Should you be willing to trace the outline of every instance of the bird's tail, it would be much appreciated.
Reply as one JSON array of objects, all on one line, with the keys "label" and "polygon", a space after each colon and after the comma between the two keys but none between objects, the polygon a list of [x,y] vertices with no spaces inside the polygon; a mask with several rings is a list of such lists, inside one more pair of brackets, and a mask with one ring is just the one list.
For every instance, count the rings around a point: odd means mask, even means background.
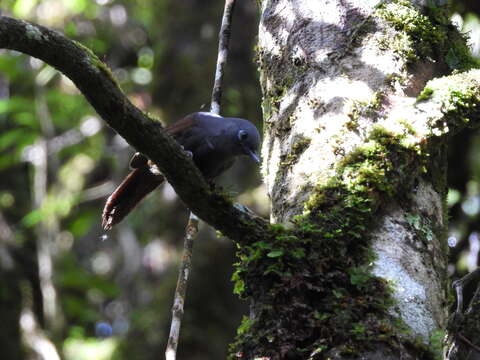
[{"label": "bird's tail", "polygon": [[102,225],[105,230],[110,230],[114,225],[118,223],[148,194],[165,181],[165,178],[161,175],[157,174],[153,174],[148,166],[143,166],[133,170],[130,173],[114,191],[107,200],[102,215]]}]

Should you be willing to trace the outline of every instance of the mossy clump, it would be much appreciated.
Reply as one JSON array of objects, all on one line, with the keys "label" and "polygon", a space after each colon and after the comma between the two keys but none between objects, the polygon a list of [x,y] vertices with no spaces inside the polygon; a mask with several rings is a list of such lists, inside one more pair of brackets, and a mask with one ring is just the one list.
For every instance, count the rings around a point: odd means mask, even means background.
[{"label": "mossy clump", "polygon": [[[256,50],[255,60],[258,65],[258,68],[261,75],[260,80],[263,92],[262,105],[261,103],[264,118],[267,126],[270,124],[271,117],[278,114],[282,100],[295,83],[300,82],[306,71],[306,67],[302,64],[293,66],[286,71],[281,55],[271,53],[259,46]],[[290,131],[290,122],[293,122],[292,111],[294,107],[290,106],[288,111],[282,113],[282,118],[285,118],[277,129],[280,133]],[[265,79],[269,78],[268,85]],[[277,121],[276,125],[279,125]]]},{"label": "mossy clump", "polygon": [[[268,125],[268,120],[276,113],[278,112],[281,100],[289,87],[291,85],[292,79],[282,79],[281,76],[287,72],[278,70],[278,65],[281,64],[280,56],[271,54],[259,45],[255,50],[254,62],[258,65],[259,72],[263,75],[260,80],[261,80],[263,93],[262,104],[261,104],[263,113]],[[273,85],[267,86],[263,79],[269,76],[274,76],[278,79]]]},{"label": "mossy clump", "polygon": [[432,242],[434,238],[434,233],[432,229],[432,224],[430,218],[425,216],[421,216],[420,214],[414,214],[408,213],[404,215],[408,224],[413,228],[417,235],[417,238],[427,244]]},{"label": "mossy clump", "polygon": [[466,70],[478,64],[472,56],[465,37],[450,22],[446,8],[432,5],[425,8],[424,14],[408,0],[395,0],[388,3],[382,3],[378,6],[376,15],[387,21],[396,31],[395,36],[383,39],[380,45],[393,50],[406,59],[406,64],[428,60],[435,62],[439,60],[446,64],[452,70]]},{"label": "mossy clump", "polygon": [[311,139],[303,136],[299,136],[294,142],[291,147],[290,152],[282,157],[280,165],[283,167],[287,167],[291,166],[297,162],[300,155],[307,149],[311,142]]},{"label": "mossy clump", "polygon": [[441,135],[448,131],[454,133],[466,127],[478,127],[477,121],[471,121],[480,117],[480,70],[476,69],[470,71],[449,76],[437,78],[428,82],[424,89],[417,99],[419,101],[430,99],[440,104],[439,107],[444,115],[441,122],[436,121],[430,125],[434,135]]},{"label": "mossy clump", "polygon": [[385,98],[385,94],[382,92],[376,92],[373,97],[370,101],[354,101],[351,106],[350,110],[347,115],[349,116],[350,120],[346,122],[345,126],[348,130],[353,131],[357,130],[358,126],[358,120],[362,117],[373,117],[378,116],[377,110],[379,110]]},{"label": "mossy clump", "polygon": [[395,39],[395,49],[410,61],[414,61],[419,59],[433,56],[435,48],[443,45],[446,40],[447,34],[444,28],[433,23],[427,16],[423,14],[408,0],[396,0],[389,3],[382,3],[377,10],[377,14],[393,26],[398,33]]},{"label": "mossy clump", "polygon": [[433,90],[430,88],[425,87],[422,91],[417,97],[417,103],[418,101],[429,100],[433,93]]},{"label": "mossy clump", "polygon": [[271,237],[240,248],[238,254],[240,260],[233,276],[236,294],[248,299],[258,299],[259,303],[253,303],[255,318],[245,321],[231,349],[233,354],[242,353],[245,358],[265,356],[273,359],[296,358],[322,358],[329,349],[335,348],[346,354],[373,348],[380,342],[395,343],[397,336],[405,331],[399,320],[392,317],[388,311],[394,303],[388,282],[372,274],[373,253],[370,247],[369,235],[374,218],[383,201],[391,199],[408,192],[416,176],[420,176],[417,149],[402,146],[402,136],[397,136],[379,127],[374,129],[367,144],[346,157],[337,168],[337,174],[327,185],[318,185],[310,199],[306,202],[303,215],[296,217],[288,229],[281,225],[271,225]]}]

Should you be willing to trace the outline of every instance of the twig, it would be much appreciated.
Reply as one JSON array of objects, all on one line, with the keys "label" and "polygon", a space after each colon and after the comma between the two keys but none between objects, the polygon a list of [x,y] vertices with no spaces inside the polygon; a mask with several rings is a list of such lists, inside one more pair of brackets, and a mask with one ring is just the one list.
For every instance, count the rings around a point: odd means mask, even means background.
[{"label": "twig", "polygon": [[455,289],[457,298],[457,304],[456,313],[460,315],[463,311],[463,295],[464,287],[468,284],[474,280],[479,280],[480,278],[480,268],[478,268],[473,271],[462,278],[457,280],[452,283],[452,287]]},{"label": "twig", "polygon": [[[184,242],[183,255],[178,278],[177,283],[172,310],[172,319],[169,337],[165,354],[167,360],[175,360],[177,351],[179,335],[184,308],[188,278],[192,268],[193,246],[198,230],[199,219],[190,211]],[[219,46],[214,85],[213,86],[211,106],[210,111],[216,114],[220,114],[220,108],[223,76],[228,54],[228,47],[230,36],[231,21],[235,0],[226,0],[221,27],[219,35]]]},{"label": "twig", "polygon": [[186,233],[184,241],[184,251],[179,273],[172,310],[172,319],[169,337],[166,350],[166,360],[175,360],[182,317],[183,317],[185,298],[188,278],[192,266],[193,248],[194,240],[198,232],[199,219],[194,214],[190,212],[189,221],[186,229]]},{"label": "twig", "polygon": [[480,353],[480,347],[474,344],[462,334],[461,333],[457,333],[458,338],[468,345],[477,352]]},{"label": "twig", "polygon": [[220,114],[220,107],[222,92],[222,83],[228,55],[228,51],[231,29],[231,22],[235,1],[236,0],[226,0],[219,36],[219,40],[218,53],[214,83],[212,93],[212,98],[210,111],[216,114]]}]

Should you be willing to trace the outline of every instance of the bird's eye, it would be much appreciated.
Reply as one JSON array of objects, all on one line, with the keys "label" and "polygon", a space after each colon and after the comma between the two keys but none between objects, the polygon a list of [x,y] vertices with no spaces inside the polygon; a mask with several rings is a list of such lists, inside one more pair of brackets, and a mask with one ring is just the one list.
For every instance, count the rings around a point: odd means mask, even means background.
[{"label": "bird's eye", "polygon": [[243,141],[247,139],[248,137],[248,133],[244,130],[239,130],[238,135],[238,139],[241,141]]}]

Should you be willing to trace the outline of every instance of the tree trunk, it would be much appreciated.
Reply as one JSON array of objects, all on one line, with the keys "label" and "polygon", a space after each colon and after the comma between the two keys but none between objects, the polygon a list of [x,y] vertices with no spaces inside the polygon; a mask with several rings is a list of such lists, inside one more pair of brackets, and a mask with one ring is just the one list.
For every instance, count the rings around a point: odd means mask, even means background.
[{"label": "tree trunk", "polygon": [[241,248],[239,254],[241,261],[234,276],[237,292],[251,301],[251,315],[240,327],[236,343],[232,345],[232,358],[305,359],[426,359],[442,355],[441,340],[447,321],[446,172],[446,138],[465,124],[465,115],[448,91],[457,86],[465,97],[472,96],[478,102],[478,76],[465,75],[465,79],[446,77],[426,85],[429,80],[471,67],[473,63],[463,38],[449,23],[445,7],[431,2],[428,8],[420,1],[397,0],[386,4],[357,0],[308,1],[264,0],[261,5],[258,58],[263,94],[265,133],[262,153],[264,161],[263,174],[271,201],[272,215],[276,236]]}]

